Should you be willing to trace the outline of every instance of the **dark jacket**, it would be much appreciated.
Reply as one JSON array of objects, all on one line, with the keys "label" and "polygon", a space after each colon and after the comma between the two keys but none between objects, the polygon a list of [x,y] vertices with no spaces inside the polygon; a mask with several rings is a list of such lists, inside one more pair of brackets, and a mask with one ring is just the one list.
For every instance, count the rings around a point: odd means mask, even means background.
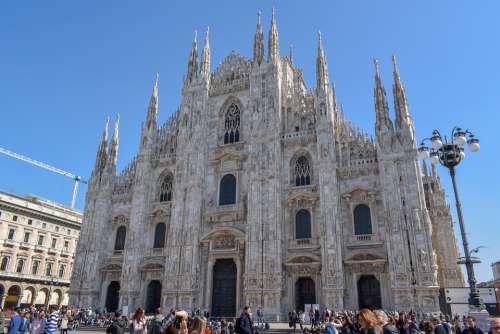
[{"label": "dark jacket", "polygon": [[389,324],[387,324],[383,326],[383,334],[399,334],[399,333],[398,329],[394,326]]},{"label": "dark jacket", "polygon": [[114,320],[111,324],[106,330],[106,333],[113,334],[124,334],[127,326],[127,322],[124,320],[120,318],[121,319]]},{"label": "dark jacket", "polygon": [[435,326],[434,333],[437,334],[447,334],[447,332],[443,325],[441,324],[439,324]]},{"label": "dark jacket", "polygon": [[477,327],[472,328],[470,327],[466,327],[462,332],[462,334],[484,334],[484,333],[481,329]]},{"label": "dark jacket", "polygon": [[245,313],[242,313],[240,316],[239,323],[238,334],[253,334],[253,325],[252,320],[251,320],[249,315]]}]

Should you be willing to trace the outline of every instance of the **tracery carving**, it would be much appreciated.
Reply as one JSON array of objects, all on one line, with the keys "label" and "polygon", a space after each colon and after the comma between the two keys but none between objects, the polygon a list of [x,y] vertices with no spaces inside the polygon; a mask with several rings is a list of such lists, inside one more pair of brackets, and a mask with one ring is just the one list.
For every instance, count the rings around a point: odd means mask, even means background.
[{"label": "tracery carving", "polygon": [[224,137],[224,144],[239,142],[240,134],[240,111],[238,107],[235,103],[231,103],[231,105],[227,109],[225,113],[224,130],[225,130]]}]

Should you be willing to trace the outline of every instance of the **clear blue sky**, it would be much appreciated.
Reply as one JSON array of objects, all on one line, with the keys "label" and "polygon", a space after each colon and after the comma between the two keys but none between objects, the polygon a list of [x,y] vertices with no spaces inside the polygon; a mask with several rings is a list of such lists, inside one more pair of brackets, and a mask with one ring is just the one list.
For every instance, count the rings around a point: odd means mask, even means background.
[{"label": "clear blue sky", "polygon": [[[470,154],[458,170],[458,177],[471,246],[486,245],[480,254],[484,262],[478,269],[480,281],[491,278],[490,263],[500,259],[500,219],[496,209],[500,208],[500,189],[498,139],[500,96],[500,31],[498,17],[500,2],[496,1],[305,1],[112,1],[90,0],[85,1],[2,1],[0,5],[0,80],[1,146],[87,177],[93,166],[100,133],[107,115],[121,114],[119,165],[120,169],[132,158],[138,148],[140,123],[145,117],[155,72],[160,71],[160,122],[165,121],[179,103],[182,77],[185,72],[194,29],[198,29],[202,38],[206,25],[211,27],[212,70],[232,49],[250,57],[257,11],[262,10],[266,42],[272,5],[276,5],[281,54],[288,53],[289,44],[293,44],[295,63],[304,70],[306,80],[312,85],[315,79],[316,33],[321,30],[328,59],[331,80],[336,84],[338,99],[343,103],[346,114],[357,125],[372,134],[374,126],[373,87],[373,57],[380,58],[384,83],[388,92],[392,91],[391,53],[397,53],[402,78],[405,82],[418,137],[423,139],[436,127],[447,132],[455,125],[472,128],[481,140],[482,151],[475,155]],[[32,194],[62,202],[70,201],[71,180],[0,155],[0,189],[23,195]],[[441,176],[453,206],[449,176],[441,169]],[[84,192],[80,192],[78,207],[83,208]]]}]

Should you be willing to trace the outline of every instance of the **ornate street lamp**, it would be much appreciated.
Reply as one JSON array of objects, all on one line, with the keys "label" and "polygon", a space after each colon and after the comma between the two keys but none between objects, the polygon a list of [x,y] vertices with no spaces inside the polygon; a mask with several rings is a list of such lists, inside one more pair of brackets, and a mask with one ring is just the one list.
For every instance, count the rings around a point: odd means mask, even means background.
[{"label": "ornate street lamp", "polygon": [[[478,310],[484,309],[484,305],[481,301],[479,291],[476,285],[476,280],[473,267],[473,263],[479,263],[478,259],[470,256],[469,247],[466,234],[459,195],[455,178],[455,168],[461,161],[465,159],[465,151],[464,147],[467,143],[471,152],[478,152],[480,148],[479,141],[471,131],[462,129],[458,127],[454,127],[452,131],[450,140],[446,136],[443,138],[438,130],[433,130],[431,138],[425,138],[421,143],[418,149],[418,157],[423,160],[430,158],[431,162],[435,165],[439,163],[449,170],[452,181],[456,203],[457,214],[459,221],[464,252],[465,256],[458,261],[459,264],[465,264],[467,273],[470,290],[469,299],[469,305]],[[431,142],[431,148],[425,145],[426,140]]]}]

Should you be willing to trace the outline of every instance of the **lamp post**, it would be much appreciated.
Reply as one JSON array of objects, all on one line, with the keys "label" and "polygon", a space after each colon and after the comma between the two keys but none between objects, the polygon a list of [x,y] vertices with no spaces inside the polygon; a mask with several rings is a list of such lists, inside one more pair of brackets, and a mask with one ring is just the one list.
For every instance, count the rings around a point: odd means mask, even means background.
[{"label": "lamp post", "polygon": [[[480,310],[484,309],[484,305],[481,300],[474,272],[473,263],[479,263],[478,258],[471,258],[469,248],[458,190],[456,182],[456,177],[455,168],[461,161],[465,159],[465,144],[467,144],[471,152],[478,152],[480,148],[479,141],[471,131],[462,129],[458,127],[454,127],[451,133],[451,137],[449,140],[446,136],[443,138],[438,130],[433,130],[431,138],[425,138],[421,143],[418,149],[419,158],[423,160],[430,158],[431,163],[435,165],[439,163],[448,169],[451,177],[455,197],[457,214],[459,222],[464,252],[464,257],[457,262],[460,264],[465,264],[468,278],[469,287],[470,289],[468,302],[471,307],[476,310]],[[426,140],[431,142],[431,148],[425,145]]]}]

